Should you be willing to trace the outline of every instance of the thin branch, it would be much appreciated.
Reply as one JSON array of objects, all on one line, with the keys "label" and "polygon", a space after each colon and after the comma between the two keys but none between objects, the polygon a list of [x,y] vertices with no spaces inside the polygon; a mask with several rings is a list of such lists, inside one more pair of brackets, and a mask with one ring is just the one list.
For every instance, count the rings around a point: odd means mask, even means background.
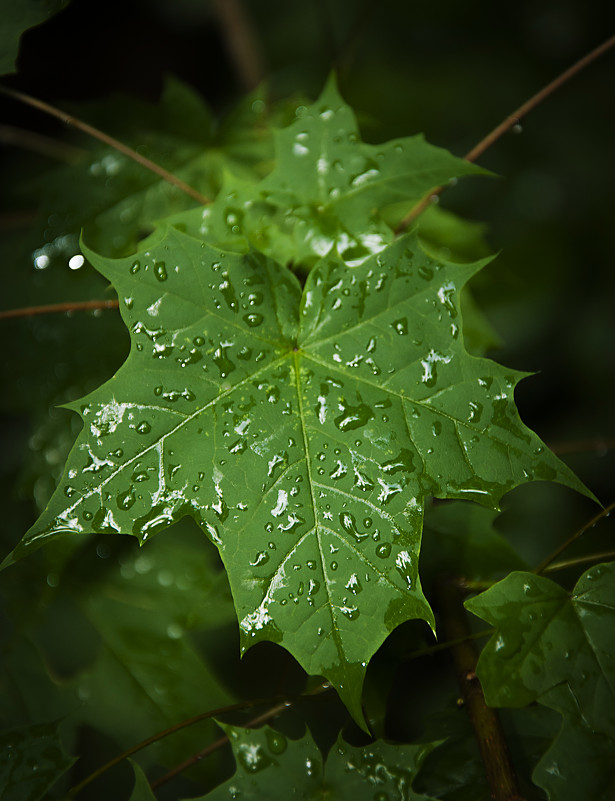
[{"label": "thin branch", "polygon": [[[153,791],[178,775],[228,743],[229,739],[225,734],[202,750],[154,781],[149,784]],[[244,724],[242,728],[254,728],[276,717],[293,705],[293,702],[286,701],[275,706]],[[330,690],[333,686],[327,681],[319,685],[311,691],[300,696],[295,702]]]},{"label": "thin branch", "polygon": [[[505,133],[512,128],[529,112],[571,78],[596,59],[605,53],[615,45],[615,35],[607,40],[578,61],[519,107],[508,116],[463,157],[466,161],[473,162],[501,137]],[[395,229],[395,234],[401,234],[430,204],[431,198],[440,194],[448,185],[443,185],[435,188],[424,198],[412,208]]]},{"label": "thin branch", "polygon": [[5,124],[0,124],[0,144],[17,147],[68,163],[75,163],[84,157],[86,151],[75,146],[32,131]]},{"label": "thin branch", "polygon": [[555,453],[560,455],[572,453],[595,452],[600,456],[605,454],[610,450],[615,449],[615,439],[594,438],[585,440],[549,444],[550,449]]},{"label": "thin branch", "polygon": [[195,200],[200,204],[206,204],[211,201],[195,189],[159,165],[130,148],[121,142],[96,128],[44,102],[19,91],[0,85],[0,93],[1,93],[51,115],[93,137],[101,141],[157,175]]},{"label": "thin branch", "polygon": [[263,64],[261,51],[259,47],[251,24],[239,0],[214,0],[214,4],[219,21],[225,37],[227,48],[232,59],[239,77],[246,90],[250,91],[254,89],[264,80],[265,72]]},{"label": "thin branch", "polygon": [[597,562],[615,559],[615,550],[591,554],[580,557],[563,560],[551,564],[545,568],[543,572],[547,573],[574,567],[591,562]]},{"label": "thin branch", "polygon": [[116,300],[90,300],[92,301],[70,302],[28,307],[10,310],[0,311],[0,319],[27,317],[44,314],[53,313],[64,313],[76,311],[104,309],[117,309],[120,303]]},{"label": "thin branch", "polygon": [[613,509],[615,509],[615,501],[602,510],[573,534],[549,556],[534,570],[535,574],[539,575],[544,572],[551,563],[573,543],[591,528],[592,528],[602,519],[608,517]]},{"label": "thin branch", "polygon": [[205,720],[235,711],[270,703],[272,698],[240,702],[217,708],[183,721],[152,736],[141,742],[112,759],[96,770],[68,791],[68,796],[72,798],[93,781],[108,770],[139,751],[152,744],[176,732]]},{"label": "thin branch", "polygon": [[[453,640],[447,640],[432,646],[428,646],[411,652],[403,658],[403,662],[411,661],[415,659],[430,655],[442,651],[447,650],[467,641],[479,639],[490,636],[494,632],[494,628],[488,628],[475,633],[468,634]],[[465,581],[463,586],[466,586]]]},{"label": "thin branch", "polygon": [[470,631],[466,613],[463,606],[464,594],[460,588],[458,580],[451,577],[442,577],[437,583],[437,594],[443,629],[447,637],[452,641],[459,641],[451,649],[455,670],[466,709],[477,740],[492,798],[496,801],[523,801],[518,788],[515,774],[510,760],[503,730],[496,711],[487,706],[482,689],[476,673],[478,654],[474,643],[469,637]]}]

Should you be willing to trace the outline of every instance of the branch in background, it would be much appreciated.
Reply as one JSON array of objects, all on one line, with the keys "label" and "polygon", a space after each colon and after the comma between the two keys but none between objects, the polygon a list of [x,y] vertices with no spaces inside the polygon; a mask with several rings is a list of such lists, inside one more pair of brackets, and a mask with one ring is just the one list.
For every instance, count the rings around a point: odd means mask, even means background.
[{"label": "branch in background", "polygon": [[458,642],[450,647],[465,708],[476,736],[487,779],[494,801],[523,801],[518,788],[515,774],[510,760],[502,726],[495,710],[487,706],[480,683],[475,673],[479,654],[471,637],[471,632],[463,605],[464,595],[456,579],[449,577],[441,577],[436,588],[443,632],[447,639]]},{"label": "branch in background", "polygon": [[[604,54],[615,45],[615,36],[613,36],[578,61],[510,114],[495,128],[464,156],[465,160],[473,162],[481,155],[505,133],[519,123],[522,118],[567,81],[600,56]],[[402,233],[430,204],[447,186],[443,185],[435,188],[430,193],[411,209],[395,229],[396,234]]]},{"label": "branch in background", "polygon": [[264,80],[265,74],[261,52],[256,39],[253,28],[239,0],[214,0],[214,5],[224,36],[229,54],[233,61],[237,73],[244,87],[248,92],[254,89]]},{"label": "branch in background", "polygon": [[208,204],[210,200],[180,179],[159,165],[125,145],[121,142],[96,128],[42,101],[16,90],[0,85],[0,93],[22,102],[61,120],[66,124],[74,127],[90,136],[99,140],[141,165],[195,200],[200,204]]},{"label": "branch in background", "polygon": [[[186,760],[150,784],[152,790],[156,789],[200,761],[207,756],[227,744],[229,740],[228,736],[224,735],[209,745],[201,751]],[[285,701],[275,706],[244,724],[243,728],[254,728],[271,720],[293,705],[293,702]],[[297,698],[295,702],[323,693],[331,689],[332,685],[327,681],[325,681],[312,690]]]},{"label": "branch in background", "polygon": [[554,443],[549,445],[550,449],[555,453],[559,455],[571,453],[595,452],[599,456],[603,456],[610,450],[615,449],[615,439],[594,438],[580,441]]},{"label": "branch in background", "polygon": [[0,123],[0,144],[18,147],[52,158],[69,163],[76,163],[84,157],[86,151],[73,145],[43,135],[35,132]]},{"label": "branch in background", "polygon": [[64,313],[76,311],[104,309],[117,309],[120,303],[116,300],[91,300],[93,301],[72,302],[28,307],[10,310],[0,311],[0,319],[26,317],[50,313]]},{"label": "branch in background", "polygon": [[554,572],[572,567],[574,567],[591,562],[600,562],[615,559],[615,551],[605,551],[607,552],[596,553],[552,563],[544,568],[543,572],[547,573]]},{"label": "branch in background", "polygon": [[615,509],[615,500],[595,516],[572,535],[549,556],[535,569],[534,573],[538,575],[544,572],[553,561],[573,543],[590,529],[594,527],[601,519],[608,517],[613,509]]},{"label": "branch in background", "polygon": [[96,770],[68,791],[68,796],[72,798],[93,781],[107,771],[122,761],[148,746],[176,732],[200,722],[231,712],[269,703],[273,699],[256,699],[256,700],[240,702],[211,710],[181,722],[150,737],[112,759]]}]

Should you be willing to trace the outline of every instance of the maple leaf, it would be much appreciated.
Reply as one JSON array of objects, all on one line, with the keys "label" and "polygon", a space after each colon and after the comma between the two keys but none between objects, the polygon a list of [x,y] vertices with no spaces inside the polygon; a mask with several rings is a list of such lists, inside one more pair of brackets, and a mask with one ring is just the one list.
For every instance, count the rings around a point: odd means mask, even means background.
[{"label": "maple leaf", "polygon": [[256,730],[227,726],[223,727],[229,738],[237,764],[236,772],[230,779],[203,798],[222,799],[238,797],[258,799],[266,797],[276,801],[292,797],[306,801],[331,797],[344,801],[348,799],[355,801],[381,801],[393,797],[409,801],[434,801],[430,797],[414,792],[412,785],[426,757],[437,743],[399,746],[380,741],[362,748],[350,746],[340,735],[323,764],[323,758],[309,732],[299,740],[291,740],[269,727]]},{"label": "maple leaf", "polygon": [[298,107],[292,124],[274,130],[275,162],[271,171],[260,183],[228,175],[215,204],[181,215],[181,224],[184,230],[219,247],[245,251],[250,244],[280,262],[311,267],[322,256],[336,251],[351,267],[380,251],[393,240],[393,229],[409,209],[435,187],[468,175],[490,175],[488,171],[426,142],[421,134],[374,145],[362,142],[354,113],[341,97],[333,75],[318,99],[311,105]]},{"label": "maple leaf", "polygon": [[527,481],[549,478],[586,492],[574,475],[520,421],[513,400],[514,385],[521,375],[466,352],[461,334],[458,298],[464,283],[484,264],[458,265],[429,258],[413,232],[351,270],[333,255],[314,267],[303,290],[292,272],[257,253],[225,253],[171,228],[159,233],[136,258],[111,260],[84,250],[91,262],[116,288],[133,346],[126,362],[108,383],[70,407],[80,412],[85,424],[70,455],[62,481],[45,511],[5,563],[58,536],[86,532],[131,533],[143,542],[187,514],[194,518],[218,548],[227,571],[240,624],[243,650],[262,639],[282,643],[309,673],[329,677],[356,718],[361,722],[360,693],[367,662],[393,628],[409,618],[435,622],[421,589],[418,564],[425,496],[470,499],[495,507],[505,492]]}]

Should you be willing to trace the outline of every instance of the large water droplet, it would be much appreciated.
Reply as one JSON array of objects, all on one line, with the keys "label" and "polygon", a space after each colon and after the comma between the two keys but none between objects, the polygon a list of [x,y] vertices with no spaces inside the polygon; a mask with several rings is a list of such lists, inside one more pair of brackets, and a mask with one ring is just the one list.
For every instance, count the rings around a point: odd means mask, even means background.
[{"label": "large water droplet", "polygon": [[166,281],[168,276],[167,274],[166,265],[164,261],[160,261],[155,263],[153,268],[154,274],[157,279],[162,282]]}]

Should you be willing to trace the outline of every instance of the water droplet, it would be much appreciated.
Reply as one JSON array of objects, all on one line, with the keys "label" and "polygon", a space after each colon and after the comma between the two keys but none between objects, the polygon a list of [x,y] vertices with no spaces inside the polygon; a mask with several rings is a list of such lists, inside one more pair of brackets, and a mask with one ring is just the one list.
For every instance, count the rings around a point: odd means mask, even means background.
[{"label": "water droplet", "polygon": [[358,542],[360,542],[368,536],[367,533],[363,533],[358,531],[355,518],[351,513],[344,512],[339,514],[339,519],[343,529],[349,534]]},{"label": "water droplet", "polygon": [[377,556],[383,559],[388,558],[391,552],[391,544],[385,542],[376,547],[376,552]]},{"label": "water droplet", "polygon": [[141,266],[139,261],[134,261],[130,267],[130,272],[131,274],[135,274],[140,270],[140,266]]},{"label": "water droplet", "polygon": [[151,426],[147,420],[142,420],[136,427],[136,431],[141,434],[148,434],[151,430]]},{"label": "water droplet", "polygon": [[153,268],[154,274],[158,281],[162,282],[166,281],[168,276],[165,262],[161,261],[155,263]]},{"label": "water droplet", "polygon": [[374,414],[370,407],[363,403],[360,403],[356,406],[349,405],[343,399],[340,404],[340,409],[343,413],[335,418],[335,423],[339,430],[343,432],[350,430],[356,429],[365,425],[368,421],[374,417]]},{"label": "water droplet", "polygon": [[432,268],[425,265],[421,265],[417,270],[418,274],[422,279],[427,280],[431,280],[434,273]]},{"label": "water droplet", "polygon": [[398,335],[403,336],[408,335],[408,321],[406,317],[404,317],[399,319],[392,322],[391,326]]},{"label": "water droplet", "polygon": [[392,459],[382,464],[383,471],[390,474],[394,474],[401,471],[412,473],[414,469],[413,460],[413,454],[407,449],[401,449],[398,455]]},{"label": "water droplet", "polygon": [[280,733],[269,729],[266,733],[266,737],[269,749],[273,753],[277,755],[284,753],[287,747],[287,739]]},{"label": "water droplet", "polygon": [[130,489],[126,491],[118,494],[116,497],[117,504],[119,508],[123,510],[127,510],[131,508],[135,502],[136,498],[134,492]]}]

